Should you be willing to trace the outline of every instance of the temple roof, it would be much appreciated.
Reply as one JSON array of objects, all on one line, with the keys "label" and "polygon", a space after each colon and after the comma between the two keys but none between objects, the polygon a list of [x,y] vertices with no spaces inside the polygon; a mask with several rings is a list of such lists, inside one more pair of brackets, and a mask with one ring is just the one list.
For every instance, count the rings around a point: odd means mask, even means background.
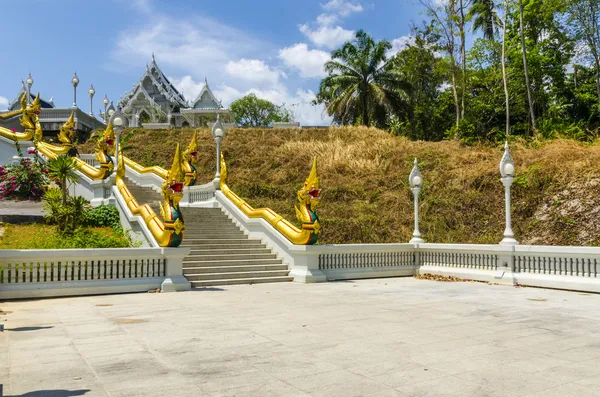
[{"label": "temple roof", "polygon": [[[23,94],[28,92],[24,82],[22,80],[22,86],[15,98],[8,105],[8,110],[11,111],[15,110],[20,109],[20,100]],[[52,97],[48,100],[40,98],[40,103],[42,108],[56,108]],[[30,93],[31,103],[35,99],[35,95]]]},{"label": "temple roof", "polygon": [[223,107],[221,103],[215,96],[211,90],[209,86],[206,77],[205,80],[205,84],[196,98],[192,104],[192,108],[197,109],[220,109]]},{"label": "temple roof", "polygon": [[[146,66],[144,73],[138,82],[133,86],[132,90],[128,92],[120,99],[119,103],[122,108],[127,108],[130,101],[136,94],[140,92],[139,87],[143,87],[145,81],[149,81],[156,91],[157,95],[162,95],[171,107],[184,107],[188,105],[183,95],[175,88],[158,66],[153,53],[151,64]],[[147,96],[152,97],[155,96],[148,93],[146,89],[143,89]]]}]

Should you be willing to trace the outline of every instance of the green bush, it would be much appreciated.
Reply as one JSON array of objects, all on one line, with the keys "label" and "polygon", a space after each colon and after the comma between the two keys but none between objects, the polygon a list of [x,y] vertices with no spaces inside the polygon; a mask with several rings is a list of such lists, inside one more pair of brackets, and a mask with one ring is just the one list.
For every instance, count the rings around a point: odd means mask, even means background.
[{"label": "green bush", "polygon": [[101,205],[90,210],[86,212],[84,221],[84,225],[91,227],[111,227],[114,229],[120,228],[120,217],[118,209],[116,207],[108,205]]}]

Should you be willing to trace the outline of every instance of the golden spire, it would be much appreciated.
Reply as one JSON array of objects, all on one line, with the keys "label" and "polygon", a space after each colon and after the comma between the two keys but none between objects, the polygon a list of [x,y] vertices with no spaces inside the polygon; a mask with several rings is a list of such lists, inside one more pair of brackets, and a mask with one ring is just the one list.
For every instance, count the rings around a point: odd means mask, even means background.
[{"label": "golden spire", "polygon": [[169,179],[172,181],[184,181],[184,173],[182,169],[182,158],[180,150],[180,146],[181,145],[177,144],[175,153],[171,169],[169,171]]},{"label": "golden spire", "polygon": [[34,100],[31,104],[31,107],[35,109],[36,107],[37,109],[41,108],[40,99],[40,94],[38,93]]}]

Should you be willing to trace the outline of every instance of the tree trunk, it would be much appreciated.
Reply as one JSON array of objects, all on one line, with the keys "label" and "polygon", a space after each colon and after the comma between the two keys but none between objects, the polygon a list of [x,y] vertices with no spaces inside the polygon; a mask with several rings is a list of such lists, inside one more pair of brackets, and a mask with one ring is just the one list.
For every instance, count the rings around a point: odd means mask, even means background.
[{"label": "tree trunk", "polygon": [[367,96],[368,92],[368,87],[367,87],[364,92],[363,97],[362,95],[363,115],[363,119],[362,121],[363,125],[368,127],[370,122],[369,118],[368,109],[368,100]]},{"label": "tree trunk", "polygon": [[597,89],[598,101],[600,107],[600,61],[596,55],[595,59],[596,67],[596,81]]},{"label": "tree trunk", "polygon": [[534,133],[536,130],[536,126],[534,110],[529,81],[528,71],[527,64],[527,56],[525,39],[524,32],[523,9],[523,0],[519,0],[520,14],[520,33],[522,45],[522,51],[525,79],[528,101],[529,106],[530,116],[532,126]]},{"label": "tree trunk", "polygon": [[505,51],[506,45],[506,24],[507,16],[509,9],[509,0],[505,0],[505,10],[503,18],[503,36],[501,61],[503,78],[504,89],[505,93],[506,109],[506,137],[510,136],[510,115],[509,98],[508,83],[508,79],[506,71]]},{"label": "tree trunk", "polygon": [[466,77],[466,53],[465,32],[464,30],[465,20],[463,2],[463,0],[460,0],[460,15],[459,28],[461,44],[461,59],[462,79],[461,102],[461,114],[460,112],[461,119],[464,118],[465,106]]},{"label": "tree trunk", "polygon": [[454,62],[454,57],[451,57],[452,67],[452,79],[453,95],[455,104],[456,116],[456,120],[457,134],[454,138],[458,138],[458,128],[460,124],[460,119],[461,114],[458,95],[457,89],[456,74],[456,66]]},{"label": "tree trunk", "polygon": [[67,204],[67,193],[66,178],[62,178],[64,179],[61,179],[62,197],[62,201],[64,206],[68,205]]}]

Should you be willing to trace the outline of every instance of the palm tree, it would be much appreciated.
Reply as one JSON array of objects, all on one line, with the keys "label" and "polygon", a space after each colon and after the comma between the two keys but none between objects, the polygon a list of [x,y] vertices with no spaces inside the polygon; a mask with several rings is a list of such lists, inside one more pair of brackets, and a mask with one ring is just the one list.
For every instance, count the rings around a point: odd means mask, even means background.
[{"label": "palm tree", "polygon": [[62,192],[62,198],[63,206],[67,207],[67,199],[68,195],[67,186],[67,182],[73,183],[77,181],[77,176],[75,173],[75,164],[73,158],[66,155],[60,155],[52,159],[48,160],[47,166],[49,171],[49,177],[60,180]]},{"label": "palm tree", "polygon": [[484,38],[491,41],[495,39],[495,36],[498,31],[498,26],[502,24],[501,20],[496,11],[496,5],[494,0],[473,0],[473,3],[468,13],[467,18],[473,20],[472,28],[473,32],[482,31]]},{"label": "palm tree", "polygon": [[386,54],[392,47],[390,42],[386,40],[377,42],[363,30],[359,30],[352,42],[347,42],[340,48],[333,51],[331,55],[331,60],[325,64],[325,69],[328,74],[321,82],[319,92],[314,102],[326,104],[326,112],[341,124],[358,123],[367,126],[372,125],[385,126],[391,114],[400,114],[406,111],[408,107],[405,97],[410,87],[394,69],[392,60]]}]

